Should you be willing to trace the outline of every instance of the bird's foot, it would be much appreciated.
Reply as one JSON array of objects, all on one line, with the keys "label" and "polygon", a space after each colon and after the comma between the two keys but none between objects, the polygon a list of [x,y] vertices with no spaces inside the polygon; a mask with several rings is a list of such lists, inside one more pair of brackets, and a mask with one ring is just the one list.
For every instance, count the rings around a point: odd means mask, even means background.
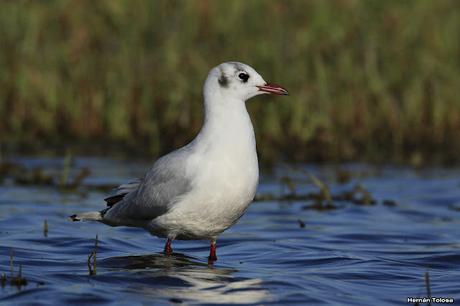
[{"label": "bird's foot", "polygon": [[210,247],[210,253],[208,259],[208,264],[213,264],[216,260],[217,262],[217,257],[216,252],[217,248],[216,247],[216,242],[214,241],[212,241]]},{"label": "bird's foot", "polygon": [[209,265],[213,265],[216,260],[217,262],[217,257],[215,256],[209,256],[208,259],[208,263]]},{"label": "bird's foot", "polygon": [[173,252],[172,246],[171,245],[172,241],[171,239],[167,239],[167,241],[165,245],[164,252],[167,255],[171,255]]}]

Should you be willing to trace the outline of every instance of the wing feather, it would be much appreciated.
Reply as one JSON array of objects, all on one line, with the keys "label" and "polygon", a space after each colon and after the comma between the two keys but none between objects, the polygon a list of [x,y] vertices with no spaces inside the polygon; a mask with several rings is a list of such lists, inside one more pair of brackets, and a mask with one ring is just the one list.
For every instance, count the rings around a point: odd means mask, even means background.
[{"label": "wing feather", "polygon": [[[191,190],[191,181],[187,176],[186,170],[187,154],[184,154],[188,147],[185,147],[160,158],[142,180],[135,184],[130,183],[122,185],[117,189],[120,192],[111,197],[107,197],[109,208],[103,211],[103,218],[110,223],[116,223],[122,225],[123,220],[131,220],[130,223],[134,220],[151,220],[167,212],[175,202],[177,198]],[[112,205],[108,202],[115,202]]]},{"label": "wing feather", "polygon": [[136,180],[125,184],[122,184],[116,188],[114,194],[104,199],[104,201],[106,201],[108,207],[110,207],[119,202],[129,193],[136,190],[142,182],[143,178],[140,178]]}]

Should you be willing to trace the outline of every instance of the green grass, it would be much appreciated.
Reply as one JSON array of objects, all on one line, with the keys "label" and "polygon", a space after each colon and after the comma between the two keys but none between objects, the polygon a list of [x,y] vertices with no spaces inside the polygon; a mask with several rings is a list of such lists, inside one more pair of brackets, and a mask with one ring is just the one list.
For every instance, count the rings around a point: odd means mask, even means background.
[{"label": "green grass", "polygon": [[127,150],[139,145],[143,154],[154,156],[179,146],[193,138],[201,124],[201,87],[209,69],[225,60],[237,60],[250,64],[268,80],[284,85],[292,93],[287,99],[256,98],[248,104],[256,130],[261,158],[266,161],[280,160],[310,161],[365,160],[405,162],[459,161],[460,146],[460,2],[453,0],[379,1],[375,0],[301,1],[108,1],[0,1],[0,142],[10,148],[42,146],[88,144],[114,145]]}]

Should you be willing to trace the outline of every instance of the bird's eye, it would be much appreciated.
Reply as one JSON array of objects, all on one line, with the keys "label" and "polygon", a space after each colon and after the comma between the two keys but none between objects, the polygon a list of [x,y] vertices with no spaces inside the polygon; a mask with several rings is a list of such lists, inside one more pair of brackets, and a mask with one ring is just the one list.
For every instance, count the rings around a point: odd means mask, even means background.
[{"label": "bird's eye", "polygon": [[238,76],[243,82],[247,82],[249,78],[249,75],[247,73],[243,73],[243,72],[238,75]]}]

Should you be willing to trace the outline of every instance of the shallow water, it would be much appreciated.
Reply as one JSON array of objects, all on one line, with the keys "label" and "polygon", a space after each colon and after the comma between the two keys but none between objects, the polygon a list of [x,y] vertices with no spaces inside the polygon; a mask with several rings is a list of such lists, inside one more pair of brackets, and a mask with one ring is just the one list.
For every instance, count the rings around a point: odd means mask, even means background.
[{"label": "shallow water", "polygon": [[[107,193],[93,186],[121,183],[142,175],[147,164],[92,158],[80,158],[73,161],[73,172],[84,166],[91,168],[92,174],[85,181],[86,187],[64,192],[49,186],[21,186],[6,180],[0,187],[0,272],[10,276],[10,252],[13,252],[15,274],[21,264],[26,286],[11,286],[8,281],[0,289],[0,303],[7,305],[49,305],[86,304],[90,305],[199,304],[231,304],[390,305],[408,304],[407,297],[426,297],[424,274],[429,271],[432,296],[460,298],[460,169],[429,169],[420,171],[391,167],[377,168],[360,165],[342,166],[355,174],[348,184],[334,183],[335,166],[305,167],[308,171],[329,182],[333,193],[351,189],[358,181],[370,191],[378,203],[372,206],[355,205],[349,202],[340,202],[337,209],[321,211],[306,208],[307,201],[262,201],[253,203],[238,224],[224,233],[218,241],[218,261],[212,266],[207,265],[208,241],[174,241],[174,255],[169,257],[162,255],[164,241],[148,234],[142,230],[130,228],[113,228],[100,224],[67,222],[66,217],[72,213],[101,208],[104,204],[101,200]],[[298,193],[316,191],[316,186],[308,184],[303,174],[279,166],[274,173],[263,175],[258,194],[287,192],[280,182],[281,176],[292,176]],[[62,169],[62,159],[41,159],[21,158],[20,162],[31,168],[41,166],[57,177]],[[95,275],[89,275],[87,260],[97,233],[99,238]],[[381,204],[384,199],[394,200],[397,206]],[[43,233],[44,219],[48,221],[48,234]],[[299,227],[299,219],[305,223],[305,227]]]}]

